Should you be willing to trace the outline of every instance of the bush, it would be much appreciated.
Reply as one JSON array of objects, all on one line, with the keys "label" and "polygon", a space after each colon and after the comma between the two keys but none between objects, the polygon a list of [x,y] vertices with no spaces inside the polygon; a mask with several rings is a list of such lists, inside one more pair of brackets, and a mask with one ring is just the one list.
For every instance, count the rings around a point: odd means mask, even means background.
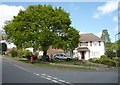
[{"label": "bush", "polygon": [[23,52],[23,56],[29,60],[31,55],[32,55],[32,52],[28,50],[24,50]]},{"label": "bush", "polygon": [[72,58],[72,61],[78,61],[79,60],[77,56],[76,58]]},{"label": "bush", "polygon": [[101,58],[107,58],[107,55],[102,55]]},{"label": "bush", "polygon": [[95,63],[97,63],[95,62],[99,59],[95,58],[90,58],[89,61]]},{"label": "bush", "polygon": [[36,52],[34,54],[34,59],[37,60],[39,54],[40,53]]},{"label": "bush", "polygon": [[11,50],[10,50],[6,53],[11,54],[12,57],[17,57],[17,50],[13,49]]},{"label": "bush", "polygon": [[23,55],[24,53],[22,49],[19,49],[17,52],[18,57],[23,57]]},{"label": "bush", "polygon": [[100,58],[101,62],[101,64],[104,64],[110,66],[116,66],[116,61],[108,58]]},{"label": "bush", "polygon": [[104,56],[103,57],[98,59],[94,58],[89,59],[89,61],[95,63],[102,64],[110,66],[114,66],[115,67],[117,62],[116,61],[111,59]]},{"label": "bush", "polygon": [[115,57],[117,55],[112,51],[106,51],[106,55],[110,58]]}]

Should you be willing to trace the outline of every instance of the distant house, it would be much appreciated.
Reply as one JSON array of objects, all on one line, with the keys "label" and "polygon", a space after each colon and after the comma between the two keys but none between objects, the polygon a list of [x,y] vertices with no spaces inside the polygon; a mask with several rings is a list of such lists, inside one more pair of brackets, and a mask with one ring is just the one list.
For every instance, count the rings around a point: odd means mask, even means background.
[{"label": "distant house", "polygon": [[11,49],[17,46],[14,45],[14,43],[10,43],[5,40],[1,40],[0,43],[6,43],[7,45],[7,49]]},{"label": "distant house", "polygon": [[105,45],[104,40],[103,40],[95,35],[91,33],[86,33],[88,34],[81,34],[80,37],[80,41],[79,46],[72,52],[74,53],[73,56],[74,58],[77,57],[80,59],[78,60],[87,60],[91,58],[100,58],[100,56],[105,54]]},{"label": "distant house", "polygon": [[64,50],[52,47],[51,45],[47,51],[47,55],[49,55],[51,59],[51,57],[54,57],[52,55],[56,53],[64,53]]}]

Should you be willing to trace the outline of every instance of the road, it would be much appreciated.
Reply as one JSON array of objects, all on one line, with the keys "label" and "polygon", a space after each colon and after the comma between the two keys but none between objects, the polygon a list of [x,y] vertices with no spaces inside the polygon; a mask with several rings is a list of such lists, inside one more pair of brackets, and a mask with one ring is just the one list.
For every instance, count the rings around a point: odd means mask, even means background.
[{"label": "road", "polygon": [[[38,83],[55,85],[53,84],[58,85],[75,85],[75,83],[79,85],[81,84],[79,83],[104,83],[104,85],[107,85],[107,83],[111,83],[111,84],[112,85],[113,85],[112,83],[116,83],[118,82],[118,71],[96,71],[80,70],[70,70],[60,69],[56,69],[44,67],[35,66],[28,64],[23,63],[16,61],[10,59],[2,58],[2,81],[3,85],[9,85],[7,84],[3,84],[5,83]],[[14,84],[9,84],[12,85]],[[19,84],[15,84],[17,85]],[[26,85],[28,84],[24,84]],[[36,84],[32,84],[34,85]]]}]

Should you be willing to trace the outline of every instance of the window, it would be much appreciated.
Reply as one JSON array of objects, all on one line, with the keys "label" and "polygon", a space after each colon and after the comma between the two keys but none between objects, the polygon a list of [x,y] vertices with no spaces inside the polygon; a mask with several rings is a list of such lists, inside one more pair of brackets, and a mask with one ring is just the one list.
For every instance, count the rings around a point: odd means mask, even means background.
[{"label": "window", "polygon": [[80,46],[88,46],[88,42],[80,42]]},{"label": "window", "polygon": [[97,51],[93,51],[92,53],[91,51],[91,56],[96,57],[94,56],[99,56],[99,52]]},{"label": "window", "polygon": [[95,45],[93,46],[97,46],[98,43],[96,42],[92,43]]},{"label": "window", "polygon": [[84,42],[83,41],[82,46],[86,46],[86,42]]},{"label": "window", "polygon": [[86,46],[88,46],[88,42],[86,42]]},{"label": "window", "polygon": [[99,46],[101,46],[101,41],[99,41]]},{"label": "window", "polygon": [[90,41],[90,46],[92,46],[92,41]]},{"label": "window", "polygon": [[80,46],[82,46],[82,42],[80,42]]}]

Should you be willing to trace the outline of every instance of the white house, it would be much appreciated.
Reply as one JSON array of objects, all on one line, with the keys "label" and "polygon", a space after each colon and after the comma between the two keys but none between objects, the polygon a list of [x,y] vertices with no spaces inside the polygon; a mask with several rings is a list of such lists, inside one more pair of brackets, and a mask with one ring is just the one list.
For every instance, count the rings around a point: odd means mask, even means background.
[{"label": "white house", "polygon": [[1,40],[0,43],[6,43],[7,45],[7,49],[11,49],[17,46],[14,45],[14,43],[10,43],[5,40]]},{"label": "white house", "polygon": [[74,55],[73,56],[74,58],[77,57],[80,59],[78,60],[87,60],[91,58],[100,58],[102,54],[103,56],[105,53],[105,45],[104,40],[103,40],[95,35],[91,33],[86,33],[88,34],[80,34],[80,42],[78,47],[73,51]]}]

